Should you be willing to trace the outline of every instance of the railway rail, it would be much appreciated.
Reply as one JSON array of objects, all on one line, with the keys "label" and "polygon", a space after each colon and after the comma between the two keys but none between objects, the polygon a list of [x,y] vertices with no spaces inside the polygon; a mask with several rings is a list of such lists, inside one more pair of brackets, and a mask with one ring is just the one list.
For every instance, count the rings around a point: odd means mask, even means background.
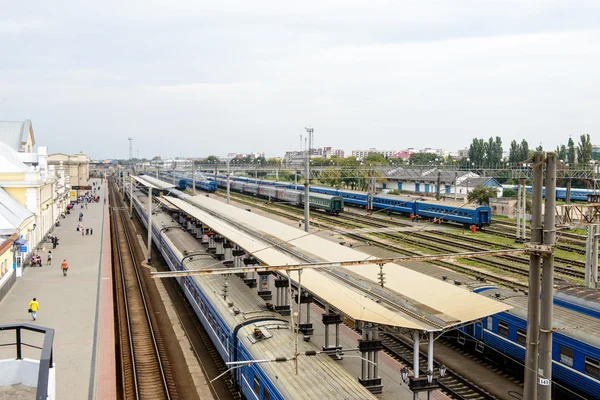
[{"label": "railway rail", "polygon": [[[457,372],[448,368],[444,377],[437,380],[442,391],[454,399],[467,399],[472,400],[479,399],[483,400],[492,399],[496,400],[498,398],[489,393],[472,382]],[[412,360],[413,352],[412,344],[399,336],[388,333],[382,333],[382,344],[385,350],[388,354],[413,370],[414,365]],[[419,360],[419,372],[424,376],[427,372],[427,355],[421,352]],[[435,362],[434,365],[439,367],[439,363]]]},{"label": "railway rail", "polygon": [[122,399],[176,399],[177,395],[175,384],[171,374],[165,351],[157,331],[150,305],[145,296],[144,284],[139,273],[133,247],[133,242],[127,226],[128,220],[125,215],[121,200],[112,188],[111,195],[111,203],[118,206],[111,209],[113,256],[115,291],[115,300],[117,307],[117,321],[120,368],[120,394]]}]

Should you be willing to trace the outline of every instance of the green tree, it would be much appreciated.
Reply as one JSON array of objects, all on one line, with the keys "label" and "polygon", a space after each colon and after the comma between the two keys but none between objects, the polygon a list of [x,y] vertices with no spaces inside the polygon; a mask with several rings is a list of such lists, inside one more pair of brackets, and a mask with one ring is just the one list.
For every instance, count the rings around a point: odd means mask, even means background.
[{"label": "green tree", "polygon": [[524,139],[523,139],[519,147],[519,153],[517,162],[522,162],[529,159],[530,158],[529,151],[529,147],[528,142]]},{"label": "green tree", "polygon": [[568,141],[567,148],[567,162],[572,165],[575,164],[576,158],[575,144],[571,137],[570,137]]},{"label": "green tree", "polygon": [[543,147],[540,143],[539,147],[538,145],[535,150],[538,152],[543,152]]},{"label": "green tree", "polygon": [[409,161],[411,165],[424,165],[435,160],[437,158],[437,154],[418,152],[420,153],[414,153],[410,155]]},{"label": "green tree", "polygon": [[581,135],[579,143],[577,149],[577,159],[578,163],[583,164],[589,164],[592,159],[592,150],[593,152],[590,136],[589,134],[585,135]]},{"label": "green tree", "polygon": [[481,185],[477,185],[472,191],[468,193],[468,201],[477,203],[481,205],[489,205],[489,199],[497,197],[497,192],[496,188],[492,187],[488,187]]},{"label": "green tree", "polygon": [[520,153],[520,149],[519,144],[515,141],[517,140],[513,140],[510,145],[508,162],[509,161],[511,163],[515,163],[519,162],[518,157]]},{"label": "green tree", "polygon": [[202,161],[201,159],[201,163],[206,164],[215,164],[220,162],[219,157],[212,155],[209,156],[204,159]]},{"label": "green tree", "polygon": [[559,160],[566,161],[567,157],[567,149],[565,145],[563,144],[564,145],[557,146],[556,152]]},{"label": "green tree", "polygon": [[474,138],[470,147],[468,151],[469,158],[471,162],[478,166],[483,165],[486,153],[486,145],[483,139]]},{"label": "green tree", "polygon": [[364,158],[364,162],[367,163],[376,164],[374,163],[381,164],[386,164],[387,162],[386,158],[381,154],[377,153],[371,153]]},{"label": "green tree", "polygon": [[516,197],[517,195],[517,191],[511,188],[506,188],[504,189],[503,190],[503,197]]},{"label": "green tree", "polygon": [[485,145],[485,164],[489,166],[498,165],[502,160],[503,151],[501,138],[499,137],[494,138],[490,137]]}]

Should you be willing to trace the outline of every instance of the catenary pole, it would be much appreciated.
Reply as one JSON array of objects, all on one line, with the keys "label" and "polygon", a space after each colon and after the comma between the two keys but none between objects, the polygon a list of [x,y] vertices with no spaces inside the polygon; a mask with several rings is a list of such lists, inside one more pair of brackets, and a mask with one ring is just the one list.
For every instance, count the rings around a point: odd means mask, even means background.
[{"label": "catenary pole", "polygon": [[226,194],[227,204],[230,204],[230,161],[232,160],[228,159],[227,160],[227,181]]},{"label": "catenary pole", "polygon": [[309,212],[310,208],[309,195],[310,165],[310,149],[312,144],[312,140],[313,128],[305,128],[308,134],[309,141],[308,142],[308,147],[306,151],[305,166],[305,176],[304,199],[304,228],[306,232],[309,232]]},{"label": "catenary pole", "polygon": [[152,234],[152,187],[148,186],[148,208],[147,212],[148,216],[147,233],[147,257],[148,263],[151,263],[151,256]]},{"label": "catenary pole", "polygon": [[[551,400],[552,387],[550,383],[552,376],[552,336],[553,314],[554,253],[544,256],[542,263],[542,283],[541,306],[540,335],[540,349],[539,366],[540,376],[538,392],[540,400]],[[554,246],[556,233],[555,224],[556,182],[556,154],[552,152],[546,154],[546,182],[545,180],[546,193],[543,243],[548,246]]]},{"label": "catenary pole", "polygon": [[[529,286],[526,346],[526,350],[524,378],[524,400],[537,400],[538,347],[539,339],[540,287],[540,256],[536,254],[530,254],[529,278],[528,282]],[[532,204],[531,239],[531,244],[541,244],[541,217],[543,174],[542,153],[538,152],[534,154],[533,171]]]}]

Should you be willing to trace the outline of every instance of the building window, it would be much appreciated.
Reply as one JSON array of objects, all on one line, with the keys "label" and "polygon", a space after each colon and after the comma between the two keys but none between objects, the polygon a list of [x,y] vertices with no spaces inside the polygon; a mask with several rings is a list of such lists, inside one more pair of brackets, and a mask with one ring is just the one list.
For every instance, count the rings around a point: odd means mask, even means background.
[{"label": "building window", "polygon": [[573,350],[569,348],[564,346],[560,346],[560,362],[570,367],[573,367],[574,351]]},{"label": "building window", "polygon": [[498,334],[500,335],[508,338],[509,334],[509,330],[508,323],[500,320],[498,322]]},{"label": "building window", "polygon": [[523,345],[526,345],[526,330],[519,328],[517,328],[517,342]]},{"label": "building window", "polygon": [[584,368],[586,373],[594,377],[599,378],[600,378],[600,361],[596,359],[586,356],[585,359],[585,366]]},{"label": "building window", "polygon": [[254,392],[260,399],[260,384],[258,376],[255,373],[254,378]]}]

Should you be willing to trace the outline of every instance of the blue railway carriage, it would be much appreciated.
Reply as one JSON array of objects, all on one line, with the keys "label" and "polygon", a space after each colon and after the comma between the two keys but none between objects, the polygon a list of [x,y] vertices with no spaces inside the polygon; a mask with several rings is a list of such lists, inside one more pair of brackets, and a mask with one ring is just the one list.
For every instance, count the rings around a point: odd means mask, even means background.
[{"label": "blue railway carriage", "polygon": [[450,221],[468,226],[473,225],[480,227],[489,226],[491,222],[491,210],[489,206],[480,206],[451,201],[438,201],[434,199],[420,199],[416,201],[415,210],[415,214],[427,218],[440,218],[445,221]]},{"label": "blue railway carriage", "polygon": [[[600,398],[600,321],[595,317],[583,314],[555,304],[554,309],[554,326],[552,356],[553,380],[559,385],[568,387],[593,398]],[[522,294],[518,295],[507,290],[489,290],[481,294],[491,297],[496,297],[514,308],[505,312],[493,315],[482,321],[462,328],[460,335],[471,336],[476,339],[475,349],[489,359],[497,361],[513,373],[523,374],[522,364],[525,358],[527,326],[527,307],[528,297]],[[467,343],[464,336],[458,336],[458,342]]]},{"label": "blue railway carriage", "polygon": [[[292,357],[294,351],[292,345],[295,338],[289,327],[289,320],[276,313],[264,309],[264,301],[237,276],[212,275],[203,277],[193,276],[176,278],[190,304],[225,362],[237,362]],[[325,355],[305,355],[321,350],[311,342],[299,341],[299,375],[295,374],[294,362],[254,363],[232,370],[230,375],[244,398],[265,400],[284,399],[377,399],[337,362]],[[156,244],[171,270],[198,270],[214,266],[216,259],[191,235],[174,222],[171,216],[159,211],[153,218],[153,230],[156,234]],[[147,225],[143,203],[144,195],[135,201],[137,211]],[[222,294],[226,281],[228,286],[226,300]]]}]

